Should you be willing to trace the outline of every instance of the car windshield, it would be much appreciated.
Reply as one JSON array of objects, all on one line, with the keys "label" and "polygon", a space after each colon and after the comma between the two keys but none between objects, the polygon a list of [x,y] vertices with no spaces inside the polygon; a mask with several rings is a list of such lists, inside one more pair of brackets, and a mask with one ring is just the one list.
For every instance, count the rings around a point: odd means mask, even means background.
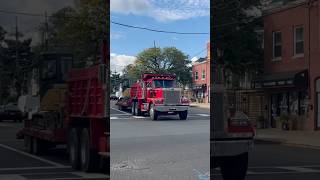
[{"label": "car windshield", "polygon": [[155,80],[154,82],[155,88],[173,88],[175,87],[174,82],[173,80]]}]

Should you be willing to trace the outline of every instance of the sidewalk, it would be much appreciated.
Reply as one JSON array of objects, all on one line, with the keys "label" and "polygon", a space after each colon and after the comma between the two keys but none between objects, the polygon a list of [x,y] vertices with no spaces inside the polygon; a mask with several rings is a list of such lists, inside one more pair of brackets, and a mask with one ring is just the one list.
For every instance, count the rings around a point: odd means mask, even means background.
[{"label": "sidewalk", "polygon": [[320,131],[286,131],[278,129],[271,128],[269,129],[257,129],[256,134],[256,141],[272,142],[277,143],[282,143],[280,144],[295,146],[312,148],[316,149],[320,149]]},{"label": "sidewalk", "polygon": [[210,109],[210,103],[190,103],[190,107],[196,107]]}]

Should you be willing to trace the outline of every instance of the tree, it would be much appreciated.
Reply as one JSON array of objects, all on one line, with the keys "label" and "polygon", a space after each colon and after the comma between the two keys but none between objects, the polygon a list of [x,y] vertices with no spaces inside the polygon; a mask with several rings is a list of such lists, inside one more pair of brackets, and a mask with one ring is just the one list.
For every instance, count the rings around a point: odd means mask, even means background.
[{"label": "tree", "polygon": [[15,34],[7,34],[1,26],[0,29],[0,87],[0,94],[2,102],[1,103],[5,103],[7,98],[10,96],[10,90],[15,90],[15,93],[18,97],[22,93],[26,93],[28,87],[27,83],[28,76],[31,69],[33,52],[32,54],[31,49],[31,39],[23,39],[24,35],[20,32],[18,33],[19,37],[18,41],[12,37]]},{"label": "tree", "polygon": [[[77,2],[75,7],[66,7],[59,10],[55,13],[49,17],[48,29],[44,22],[39,28],[39,32],[44,35],[46,31],[48,34],[48,51],[53,50],[53,51],[73,53],[76,63],[81,66],[85,64],[89,61],[92,61],[93,63],[97,62],[101,54],[101,45],[107,20],[106,15],[107,11],[104,11],[104,1],[99,0],[88,1],[84,1],[82,0]],[[41,46],[43,47],[41,51],[45,50],[45,42],[43,42]]]},{"label": "tree", "polygon": [[213,32],[212,36],[213,42],[213,59],[220,65],[224,67],[226,71],[230,71],[236,75],[242,75],[246,72],[255,73],[261,71],[263,62],[263,55],[261,38],[257,32],[257,30],[262,30],[262,20],[260,15],[261,9],[260,1],[252,0],[241,1],[235,0],[226,1],[224,0],[215,0],[212,7],[213,11],[211,18],[212,24],[211,31]]},{"label": "tree", "polygon": [[187,66],[190,62],[185,54],[176,48],[174,47],[167,47],[162,49],[160,48],[149,48],[144,50],[137,55],[137,59],[134,64],[127,66],[124,70],[124,74],[135,79],[139,79],[143,73],[153,73],[162,74],[166,73],[175,74],[177,77],[177,81],[185,85],[191,82],[191,73],[190,75],[191,68]]}]

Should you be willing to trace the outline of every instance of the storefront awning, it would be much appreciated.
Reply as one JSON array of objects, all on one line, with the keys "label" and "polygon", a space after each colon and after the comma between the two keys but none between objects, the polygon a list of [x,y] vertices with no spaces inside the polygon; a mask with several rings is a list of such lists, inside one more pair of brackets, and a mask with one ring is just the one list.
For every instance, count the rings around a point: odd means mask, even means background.
[{"label": "storefront awning", "polygon": [[300,88],[307,88],[308,86],[308,73],[307,69],[302,71],[294,71],[277,73],[269,74],[265,74],[262,76],[256,79],[252,82],[252,87],[256,89],[273,88],[291,87]]}]

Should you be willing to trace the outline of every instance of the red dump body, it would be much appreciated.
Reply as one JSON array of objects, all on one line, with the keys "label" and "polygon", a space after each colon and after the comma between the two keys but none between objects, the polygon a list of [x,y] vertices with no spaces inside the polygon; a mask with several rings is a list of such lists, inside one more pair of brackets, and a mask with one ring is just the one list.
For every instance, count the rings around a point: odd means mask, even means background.
[{"label": "red dump body", "polygon": [[68,117],[76,117],[97,118],[106,118],[105,111],[106,111],[105,102],[106,92],[102,82],[99,77],[99,66],[94,66],[89,68],[76,70],[71,71],[69,75],[68,86]]},{"label": "red dump body", "polygon": [[[70,131],[74,129],[78,132],[79,140],[81,143],[81,133],[88,132],[89,136],[88,144],[90,151],[98,155],[101,155],[102,159],[109,157],[109,116],[106,112],[107,108],[106,97],[107,97],[106,84],[107,67],[103,64],[86,68],[71,70],[67,83],[67,89],[65,97],[65,107],[62,112],[52,112],[64,117],[62,121],[48,119],[48,112],[39,112],[33,116],[33,118],[25,121],[25,127],[17,134],[18,138],[28,137],[34,141],[37,140],[45,141],[52,144],[69,144]],[[54,125],[49,127],[45,125],[40,128],[36,125],[36,118],[42,118],[42,121],[47,121]],[[95,166],[94,164],[99,162],[94,162],[90,161],[88,167]],[[87,167],[85,171],[90,170]]]}]

